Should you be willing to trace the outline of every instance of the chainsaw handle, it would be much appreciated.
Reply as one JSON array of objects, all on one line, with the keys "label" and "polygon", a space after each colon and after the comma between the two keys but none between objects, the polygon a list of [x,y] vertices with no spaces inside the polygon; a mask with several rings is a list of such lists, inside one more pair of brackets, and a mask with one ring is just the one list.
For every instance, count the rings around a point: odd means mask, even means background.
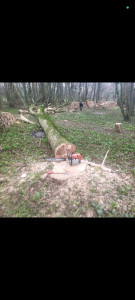
[{"label": "chainsaw handle", "polygon": [[71,167],[72,165],[72,151],[71,153]]}]

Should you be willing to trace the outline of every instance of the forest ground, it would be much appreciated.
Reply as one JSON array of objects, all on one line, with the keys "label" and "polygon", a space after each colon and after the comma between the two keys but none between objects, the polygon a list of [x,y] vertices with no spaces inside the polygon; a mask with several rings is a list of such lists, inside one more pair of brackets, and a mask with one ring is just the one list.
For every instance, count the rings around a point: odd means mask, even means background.
[{"label": "forest ground", "polygon": [[[100,109],[87,108],[81,111],[52,114],[52,118],[62,133],[66,136],[69,141],[77,146],[77,152],[81,152],[83,159],[87,159],[98,164],[101,164],[107,150],[110,150],[105,164],[111,171],[105,171],[98,167],[87,166],[86,170],[79,176],[68,178],[58,175],[56,179],[53,175],[48,175],[45,173],[53,168],[53,164],[45,161],[45,157],[54,157],[53,153],[46,137],[41,140],[35,138],[31,136],[32,132],[41,128],[37,125],[33,125],[24,123],[20,125],[14,125],[0,133],[0,217],[135,217],[135,186],[134,182],[135,174],[135,116],[130,123],[124,122],[119,108],[108,108],[104,110]],[[114,126],[116,122],[122,122],[122,133],[118,133],[114,132]],[[18,115],[18,109],[6,109],[2,111],[8,111],[15,115]],[[36,120],[34,116],[29,116],[29,119]],[[26,173],[26,177],[21,176]]]}]

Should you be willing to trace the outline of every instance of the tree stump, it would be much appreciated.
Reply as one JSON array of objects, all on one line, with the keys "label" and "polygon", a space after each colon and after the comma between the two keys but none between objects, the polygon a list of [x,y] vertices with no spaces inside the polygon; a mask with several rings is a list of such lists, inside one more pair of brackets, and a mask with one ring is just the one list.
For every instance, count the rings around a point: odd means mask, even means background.
[{"label": "tree stump", "polygon": [[121,123],[115,123],[115,132],[120,133],[121,133]]}]

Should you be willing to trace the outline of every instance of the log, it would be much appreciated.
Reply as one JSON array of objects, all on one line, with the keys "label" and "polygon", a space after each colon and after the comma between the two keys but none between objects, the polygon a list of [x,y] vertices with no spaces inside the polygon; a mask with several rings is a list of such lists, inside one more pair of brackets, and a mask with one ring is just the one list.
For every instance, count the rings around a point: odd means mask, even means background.
[{"label": "log", "polygon": [[115,132],[120,133],[121,133],[121,123],[115,123]]},{"label": "log", "polygon": [[[50,117],[44,111],[44,107],[42,106],[40,106],[37,111],[37,117],[40,124],[46,134],[46,135],[56,158],[66,158],[67,156],[67,151],[69,150],[70,153],[73,152],[73,154],[76,150],[76,146],[72,144],[68,141],[66,139],[59,131],[57,127],[53,122]],[[29,110],[32,111],[32,108]]]},{"label": "log", "polygon": [[29,111],[20,109],[19,112],[21,113],[25,113],[29,114]]},{"label": "log", "polygon": [[43,110],[46,112],[47,110],[50,111],[55,111],[57,109],[50,107],[47,108]]},{"label": "log", "polygon": [[10,127],[12,124],[17,123],[15,124],[20,124],[20,123],[15,116],[8,112],[0,112],[0,128],[2,128],[2,129]]}]

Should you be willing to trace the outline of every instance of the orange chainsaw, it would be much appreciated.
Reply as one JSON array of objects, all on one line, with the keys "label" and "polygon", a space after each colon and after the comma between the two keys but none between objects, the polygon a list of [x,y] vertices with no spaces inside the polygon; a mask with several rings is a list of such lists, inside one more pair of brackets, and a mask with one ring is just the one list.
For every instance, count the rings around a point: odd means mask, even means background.
[{"label": "orange chainsaw", "polygon": [[54,162],[52,161],[56,162],[65,161],[67,160],[72,167],[72,161],[74,160],[78,160],[78,163],[81,163],[82,157],[83,156],[79,153],[71,153],[73,152],[70,153],[68,149],[67,154],[67,158],[49,158],[44,160],[47,161]]}]

